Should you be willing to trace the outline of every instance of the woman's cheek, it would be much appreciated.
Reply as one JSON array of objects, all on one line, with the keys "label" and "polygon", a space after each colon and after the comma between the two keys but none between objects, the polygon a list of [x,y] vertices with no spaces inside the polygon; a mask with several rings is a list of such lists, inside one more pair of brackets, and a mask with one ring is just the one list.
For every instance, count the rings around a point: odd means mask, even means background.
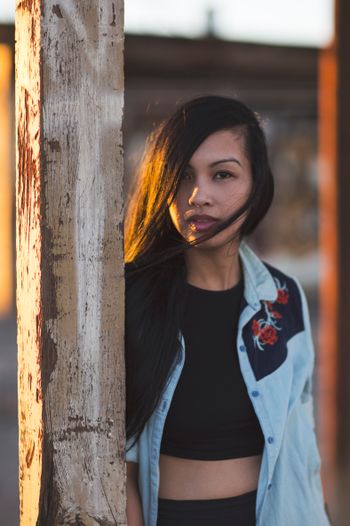
[{"label": "woman's cheek", "polygon": [[178,232],[182,234],[183,228],[182,222],[181,219],[181,215],[178,210],[177,207],[173,206],[171,206],[169,211],[171,220],[174,226]]}]

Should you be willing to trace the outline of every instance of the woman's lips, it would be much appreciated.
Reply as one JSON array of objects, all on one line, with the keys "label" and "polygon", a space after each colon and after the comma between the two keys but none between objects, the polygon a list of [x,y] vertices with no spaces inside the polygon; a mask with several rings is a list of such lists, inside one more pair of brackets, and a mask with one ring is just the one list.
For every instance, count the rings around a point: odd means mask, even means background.
[{"label": "woman's lips", "polygon": [[199,232],[205,232],[209,230],[217,223],[217,219],[211,218],[206,218],[202,217],[204,218],[193,218],[189,219],[189,224],[192,231]]}]

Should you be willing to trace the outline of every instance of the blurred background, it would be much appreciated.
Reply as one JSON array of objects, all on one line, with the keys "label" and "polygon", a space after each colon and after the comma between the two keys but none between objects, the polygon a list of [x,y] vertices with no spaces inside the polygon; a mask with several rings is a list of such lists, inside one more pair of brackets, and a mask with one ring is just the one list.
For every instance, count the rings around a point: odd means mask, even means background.
[{"label": "blurred background", "polygon": [[[264,259],[299,278],[307,294],[316,348],[316,366],[314,384],[316,420],[321,452],[325,456],[324,483],[331,513],[337,526],[344,526],[350,523],[341,510],[333,481],[337,478],[332,458],[336,443],[333,415],[326,414],[322,402],[334,385],[321,370],[320,291],[322,287],[322,264],[324,255],[320,245],[320,198],[322,158],[319,133],[320,104],[320,56],[331,47],[334,40],[334,0],[263,0],[179,0],[175,3],[162,0],[125,0],[125,109],[124,116],[125,188],[127,192],[141,156],[147,134],[182,102],[196,96],[208,94],[220,94],[238,97],[260,114],[268,140],[271,164],[276,183],[276,193],[272,208],[249,242]],[[14,0],[2,0],[0,7],[0,444],[0,496],[1,524],[18,525],[17,450],[16,317],[15,300],[15,132],[14,113]]]}]

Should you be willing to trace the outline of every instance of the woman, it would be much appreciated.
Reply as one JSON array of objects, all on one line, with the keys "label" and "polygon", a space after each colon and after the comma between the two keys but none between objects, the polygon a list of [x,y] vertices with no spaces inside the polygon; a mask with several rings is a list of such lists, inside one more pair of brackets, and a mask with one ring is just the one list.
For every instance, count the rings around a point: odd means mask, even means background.
[{"label": "woman", "polygon": [[273,178],[269,167],[264,134],[254,113],[238,100],[210,95],[184,104],[151,136],[138,180],[128,206],[125,234],[126,278],[127,482],[127,513],[129,526],[229,526],[324,526],[329,524],[324,508],[320,477],[320,459],[314,433],[311,385],[314,358],[308,312],[304,294],[297,280],[261,261],[242,239],[252,232],[267,212],[273,198]]}]

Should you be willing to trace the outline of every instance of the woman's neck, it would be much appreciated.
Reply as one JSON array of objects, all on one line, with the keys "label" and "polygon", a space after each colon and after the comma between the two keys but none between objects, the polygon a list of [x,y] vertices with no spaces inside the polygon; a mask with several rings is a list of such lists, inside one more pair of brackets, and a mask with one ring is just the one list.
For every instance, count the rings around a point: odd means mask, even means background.
[{"label": "woman's neck", "polygon": [[209,290],[223,290],[231,288],[237,284],[241,280],[242,273],[239,255],[239,244],[231,245],[213,249],[204,249],[197,247],[190,248],[185,254],[185,258],[187,271],[187,282],[197,287]]}]

